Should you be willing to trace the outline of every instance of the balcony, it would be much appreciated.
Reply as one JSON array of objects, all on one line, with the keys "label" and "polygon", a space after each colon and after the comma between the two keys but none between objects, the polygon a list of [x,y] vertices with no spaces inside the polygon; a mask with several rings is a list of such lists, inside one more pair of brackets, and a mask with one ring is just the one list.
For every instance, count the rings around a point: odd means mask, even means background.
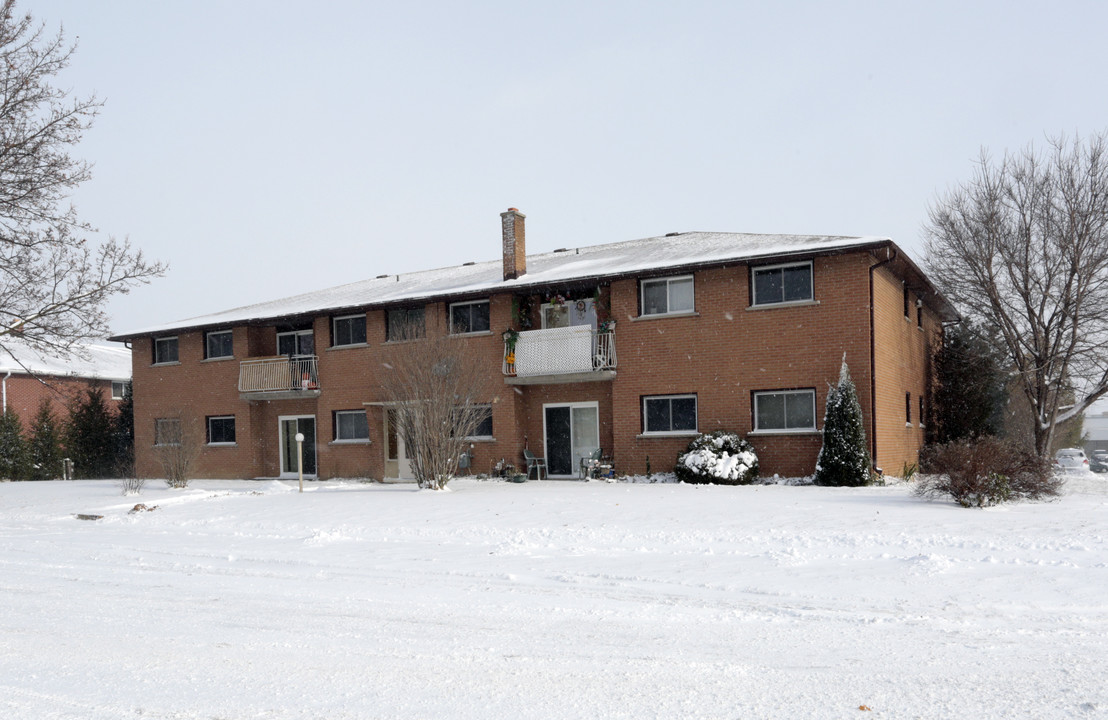
[{"label": "balcony", "polygon": [[612,380],[616,374],[616,356],[613,330],[596,331],[587,326],[576,326],[541,330],[524,331],[519,333],[513,349],[509,342],[505,343],[503,370],[506,384],[556,384]]},{"label": "balcony", "polygon": [[249,400],[267,400],[290,399],[318,397],[320,393],[318,378],[318,359],[315,355],[290,357],[282,355],[269,357],[248,359],[241,362],[238,387],[241,398]]}]

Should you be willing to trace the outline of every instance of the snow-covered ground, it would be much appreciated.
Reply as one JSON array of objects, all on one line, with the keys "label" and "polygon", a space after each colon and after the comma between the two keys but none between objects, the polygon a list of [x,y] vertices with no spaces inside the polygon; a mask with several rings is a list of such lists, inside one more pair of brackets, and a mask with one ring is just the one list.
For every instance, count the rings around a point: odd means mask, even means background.
[{"label": "snow-covered ground", "polygon": [[[222,718],[1108,718],[1108,479],[1086,475],[1073,478],[1059,501],[976,510],[916,499],[905,485],[857,489],[775,486],[727,487],[660,484],[454,481],[449,492],[417,491],[413,486],[313,482],[299,495],[294,483],[198,481],[182,492],[152,481],[141,496],[122,497],[115,482],[0,483],[0,718]],[[139,501],[156,510],[128,514]],[[76,513],[103,515],[101,520],[79,520]]]}]

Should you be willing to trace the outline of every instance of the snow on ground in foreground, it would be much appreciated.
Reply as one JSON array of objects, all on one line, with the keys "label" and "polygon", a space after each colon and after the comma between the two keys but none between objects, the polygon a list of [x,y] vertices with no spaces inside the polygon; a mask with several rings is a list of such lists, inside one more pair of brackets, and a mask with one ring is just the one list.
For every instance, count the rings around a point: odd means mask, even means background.
[{"label": "snow on ground in foreground", "polygon": [[[141,496],[122,497],[115,482],[0,483],[0,718],[132,718],[1108,718],[1108,479],[1075,477],[1060,501],[977,510],[915,499],[906,486],[855,489],[776,486],[728,487],[659,484],[454,481],[449,492],[418,491],[409,485],[311,483],[303,495],[283,482],[198,481],[182,492],[151,482]],[[158,509],[128,515],[138,501]],[[104,519],[82,522],[74,513],[101,514]]]}]

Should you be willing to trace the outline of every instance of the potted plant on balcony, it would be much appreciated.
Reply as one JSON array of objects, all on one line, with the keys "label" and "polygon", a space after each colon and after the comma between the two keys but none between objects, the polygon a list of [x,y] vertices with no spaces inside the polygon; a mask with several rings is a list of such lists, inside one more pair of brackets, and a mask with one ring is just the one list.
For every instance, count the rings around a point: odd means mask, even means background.
[{"label": "potted plant on balcony", "polygon": [[519,332],[509,327],[502,335],[505,345],[505,363],[509,371],[514,373],[515,355],[515,350],[519,337]]}]

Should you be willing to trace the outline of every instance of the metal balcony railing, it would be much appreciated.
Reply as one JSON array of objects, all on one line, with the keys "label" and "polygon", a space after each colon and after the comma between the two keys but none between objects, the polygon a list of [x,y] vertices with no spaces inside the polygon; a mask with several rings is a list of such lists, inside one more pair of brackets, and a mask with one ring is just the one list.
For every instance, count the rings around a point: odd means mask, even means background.
[{"label": "metal balcony railing", "polygon": [[616,358],[614,330],[594,331],[588,325],[540,330],[524,331],[519,333],[513,348],[510,342],[505,343],[503,373],[508,376],[527,377],[595,372],[616,369]]},{"label": "metal balcony railing", "polygon": [[249,359],[241,362],[238,388],[241,393],[265,392],[319,391],[318,374],[318,357],[314,356],[279,356]]}]

